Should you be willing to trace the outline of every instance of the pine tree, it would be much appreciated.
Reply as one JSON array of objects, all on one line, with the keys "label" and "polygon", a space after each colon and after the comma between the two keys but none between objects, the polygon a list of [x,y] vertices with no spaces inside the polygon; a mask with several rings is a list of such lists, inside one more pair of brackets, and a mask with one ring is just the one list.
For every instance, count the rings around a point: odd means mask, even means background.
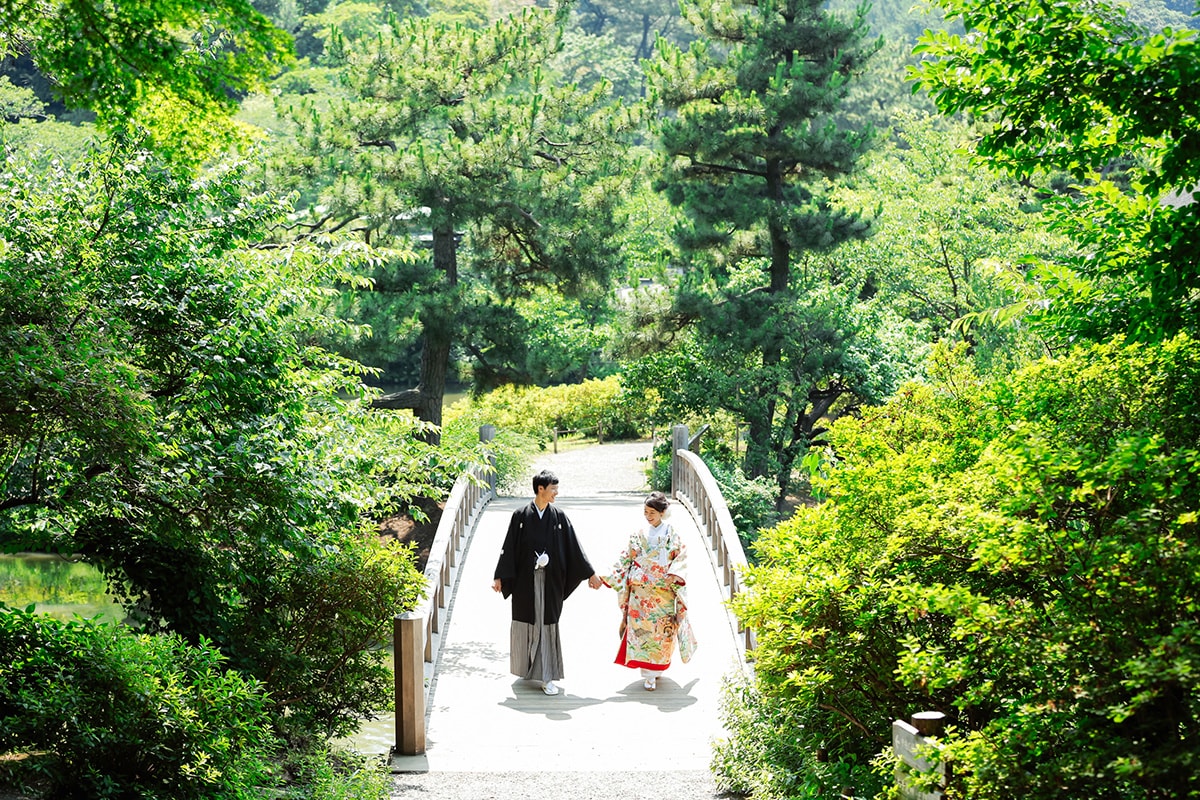
[{"label": "pine tree", "polygon": [[[825,303],[799,308],[796,293],[813,288],[796,277],[803,255],[826,250],[847,239],[865,234],[869,226],[859,215],[839,210],[830,201],[831,182],[850,171],[872,140],[872,131],[841,129],[833,119],[852,79],[880,44],[866,42],[865,7],[846,19],[828,12],[820,0],[688,0],[684,11],[703,36],[686,53],[664,42],[651,69],[652,86],[669,113],[661,126],[663,166],[659,187],[688,214],[689,224],[679,234],[680,244],[694,256],[685,284],[692,297],[681,299],[680,313],[699,322],[703,335],[726,351],[735,346],[747,370],[736,397],[727,400],[750,426],[745,468],[753,477],[776,472],[785,487],[792,459],[813,434],[815,422],[849,386],[838,380],[838,353],[846,350],[833,321],[812,318]],[[829,337],[833,347],[815,360],[803,352],[812,337]]]},{"label": "pine tree", "polygon": [[431,236],[432,272],[423,277],[417,311],[423,338],[419,386],[381,398],[377,406],[414,409],[421,419],[438,425],[452,346],[471,310],[464,305],[460,253],[470,252],[469,276],[489,300],[521,295],[540,285],[552,285],[570,294],[606,284],[612,261],[611,212],[622,193],[616,187],[626,166],[620,155],[621,140],[636,118],[633,112],[609,107],[606,83],[585,92],[557,82],[546,65],[558,46],[566,10],[528,8],[481,31],[422,17],[395,23],[347,53],[344,80],[350,95],[321,113],[309,108],[296,115],[306,153],[298,173],[315,173],[328,184],[319,199],[328,228],[353,223],[373,244],[422,231]]}]

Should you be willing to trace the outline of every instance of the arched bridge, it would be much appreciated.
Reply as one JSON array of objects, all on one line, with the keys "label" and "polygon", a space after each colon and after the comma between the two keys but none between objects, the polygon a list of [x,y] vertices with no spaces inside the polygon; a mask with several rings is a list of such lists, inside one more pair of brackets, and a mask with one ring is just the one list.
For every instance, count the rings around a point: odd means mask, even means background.
[{"label": "arched bridge", "polygon": [[[614,665],[619,617],[614,591],[580,586],[566,602],[560,625],[566,671],[559,695],[551,697],[508,672],[509,603],[491,589],[493,571],[512,511],[530,501],[530,493],[517,497],[494,496],[488,487],[460,480],[448,503],[426,573],[432,591],[424,606],[396,620],[397,700],[394,733],[376,727],[373,741],[355,740],[360,749],[389,750],[394,772],[493,772],[673,770],[708,770],[712,739],[724,736],[718,704],[725,675],[744,668],[748,634],[740,631],[725,602],[736,589],[742,553],[725,506],[701,461],[689,452],[687,429],[675,429],[671,523],[682,533],[689,552],[689,599],[691,619],[701,646],[689,664],[676,659],[653,693],[644,690],[638,671]],[[644,474],[653,445],[645,442],[597,445],[539,458],[529,474],[548,467],[561,478],[557,505],[568,514],[595,569],[606,574],[633,530],[644,524],[641,504],[648,490]],[[654,759],[631,758],[631,740],[654,743]]]}]

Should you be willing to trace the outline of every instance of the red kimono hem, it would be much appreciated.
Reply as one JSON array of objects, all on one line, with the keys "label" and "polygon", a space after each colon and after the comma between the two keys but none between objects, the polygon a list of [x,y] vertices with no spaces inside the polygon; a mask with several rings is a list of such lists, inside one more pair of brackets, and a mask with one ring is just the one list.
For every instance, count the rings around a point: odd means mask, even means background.
[{"label": "red kimono hem", "polygon": [[668,669],[669,664],[656,664],[635,660],[630,660],[627,658],[626,643],[626,636],[623,635],[621,641],[618,653],[614,662],[619,665],[634,668],[645,669],[655,671],[664,671]]}]

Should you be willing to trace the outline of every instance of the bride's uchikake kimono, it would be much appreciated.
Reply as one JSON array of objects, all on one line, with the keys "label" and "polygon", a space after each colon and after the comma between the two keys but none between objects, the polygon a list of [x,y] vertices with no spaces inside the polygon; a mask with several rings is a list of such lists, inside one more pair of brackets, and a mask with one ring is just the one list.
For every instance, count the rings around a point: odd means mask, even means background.
[{"label": "bride's uchikake kimono", "polygon": [[622,614],[621,641],[615,663],[628,667],[656,671],[667,670],[678,639],[681,659],[686,662],[690,659],[696,645],[687,614],[685,582],[686,551],[679,536],[669,524],[665,522],[656,527],[634,533],[609,575],[604,578],[605,583],[616,590]]}]

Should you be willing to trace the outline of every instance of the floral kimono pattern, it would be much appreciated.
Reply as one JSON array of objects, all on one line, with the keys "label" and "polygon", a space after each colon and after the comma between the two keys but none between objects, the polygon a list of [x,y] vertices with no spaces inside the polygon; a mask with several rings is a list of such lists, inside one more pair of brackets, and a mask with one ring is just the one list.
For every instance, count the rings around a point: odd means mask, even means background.
[{"label": "floral kimono pattern", "polygon": [[632,535],[626,548],[604,581],[617,591],[619,604],[622,611],[622,641],[615,663],[628,667],[664,670],[670,663],[677,639],[681,640],[681,660],[688,661],[696,644],[688,619],[684,576],[686,564],[686,549],[672,527],[667,526],[666,536],[660,537],[658,546],[652,546],[646,530]]}]

